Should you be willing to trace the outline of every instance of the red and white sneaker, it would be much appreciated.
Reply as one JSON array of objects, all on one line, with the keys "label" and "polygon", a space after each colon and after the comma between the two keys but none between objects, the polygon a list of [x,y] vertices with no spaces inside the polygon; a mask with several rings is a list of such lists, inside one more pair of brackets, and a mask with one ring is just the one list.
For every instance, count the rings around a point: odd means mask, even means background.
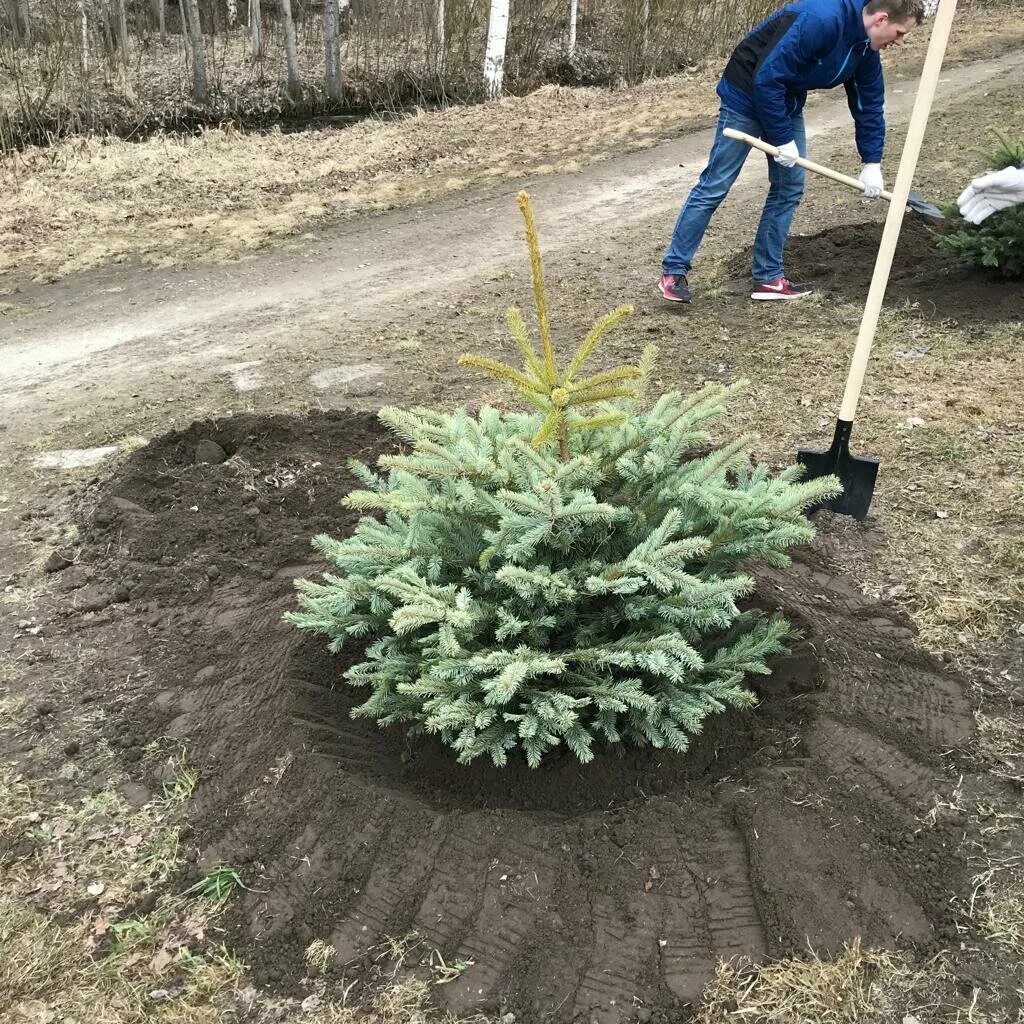
[{"label": "red and white sneaker", "polygon": [[692,297],[687,278],[685,274],[663,274],[660,279],[659,288],[663,297],[669,301],[681,303],[689,303]]},{"label": "red and white sneaker", "polygon": [[783,276],[771,282],[757,284],[751,295],[751,299],[761,301],[791,301],[804,298],[813,293],[813,287],[794,284]]}]

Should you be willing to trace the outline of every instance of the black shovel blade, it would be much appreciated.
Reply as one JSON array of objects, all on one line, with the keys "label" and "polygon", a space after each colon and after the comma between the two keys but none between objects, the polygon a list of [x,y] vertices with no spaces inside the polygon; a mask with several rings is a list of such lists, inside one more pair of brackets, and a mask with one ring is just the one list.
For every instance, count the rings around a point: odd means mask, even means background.
[{"label": "black shovel blade", "polygon": [[849,442],[853,425],[851,421],[838,420],[831,448],[825,451],[802,449],[798,452],[797,461],[806,467],[804,479],[814,479],[829,475],[838,476],[844,491],[834,498],[825,499],[810,508],[808,514],[825,509],[861,520],[866,518],[873,495],[879,464],[877,459],[852,455],[849,450]]},{"label": "black shovel blade", "polygon": [[911,192],[908,197],[907,206],[915,212],[924,216],[936,219],[944,220],[945,217],[940,208],[934,204],[929,202],[919,193],[915,192]]}]

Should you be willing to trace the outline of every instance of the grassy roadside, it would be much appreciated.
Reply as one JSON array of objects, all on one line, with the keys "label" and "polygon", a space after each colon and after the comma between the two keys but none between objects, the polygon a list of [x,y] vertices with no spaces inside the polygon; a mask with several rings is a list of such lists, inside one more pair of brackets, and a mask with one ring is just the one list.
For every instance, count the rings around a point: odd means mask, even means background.
[{"label": "grassy roadside", "polygon": [[[351,127],[292,133],[241,134],[228,125],[192,136],[161,135],[140,143],[92,137],[71,138],[47,149],[33,149],[0,162],[0,294],[16,280],[50,281],[89,268],[130,259],[160,265],[233,259],[343,216],[412,205],[491,181],[574,170],[613,155],[646,148],[711,119],[717,109],[715,86],[720,62],[716,57],[695,71],[621,90],[545,87],[528,96],[407,116],[393,122],[368,120]],[[1021,1],[993,6],[969,5],[955,27],[949,61],[992,56],[1024,44]],[[905,52],[885,55],[892,74],[913,75],[923,61],[926,39],[922,33]]]},{"label": "grassy roadside", "polygon": [[[0,1019],[9,1024],[202,1024],[239,1020],[286,1024],[489,1024],[482,1016],[457,1021],[438,1012],[431,1004],[431,989],[458,976],[458,966],[430,959],[414,935],[377,947],[352,980],[327,970],[335,950],[323,941],[314,941],[306,952],[308,972],[300,984],[308,994],[301,998],[278,998],[247,985],[245,965],[219,941],[218,915],[245,882],[230,865],[212,865],[201,871],[188,863],[185,814],[199,776],[181,753],[147,752],[163,765],[163,791],[139,804],[137,791],[119,772],[108,749],[98,749],[93,756],[66,762],[55,779],[46,782],[31,771],[0,766]],[[7,698],[0,705],[0,719],[9,735],[32,734],[39,709]],[[103,777],[104,785],[97,790],[77,764],[86,764],[90,778]],[[35,757],[53,756],[37,744]]]}]

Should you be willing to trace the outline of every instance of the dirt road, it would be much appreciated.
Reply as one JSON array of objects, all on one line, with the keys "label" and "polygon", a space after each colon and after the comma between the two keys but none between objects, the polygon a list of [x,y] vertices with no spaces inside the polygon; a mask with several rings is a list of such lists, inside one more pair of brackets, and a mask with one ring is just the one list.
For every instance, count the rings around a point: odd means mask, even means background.
[{"label": "dirt road", "polygon": [[[513,187],[505,184],[419,208],[360,220],[317,233],[290,251],[273,251],[233,265],[166,270],[112,268],[75,277],[19,296],[29,314],[0,322],[1,394],[16,438],[25,441],[38,430],[40,400],[59,419],[72,412],[82,395],[129,400],[181,372],[192,390],[226,375],[244,392],[294,377],[291,365],[296,351],[320,350],[325,367],[351,361],[332,350],[337,326],[348,322],[370,335],[373,323],[401,318],[401,313],[455,298],[468,286],[493,277],[523,260]],[[614,250],[616,230],[641,222],[650,224],[651,251],[635,254],[636,262],[656,275],[656,250],[663,245],[682,197],[702,166],[712,133],[708,129],[643,152],[608,161],[572,175],[549,176],[525,182],[540,213],[543,244],[550,266],[563,254]],[[810,150],[850,167],[854,159],[844,93],[816,97],[808,112]],[[980,94],[1024,69],[1024,53],[960,66],[943,77],[936,109]],[[752,159],[730,201],[733,211],[758,199],[763,163]],[[894,84],[888,103],[890,123],[895,127],[906,121],[917,83],[909,81]],[[323,388],[292,379],[292,387],[315,397]],[[367,351],[355,364],[378,363],[385,354]],[[633,297],[608,292],[608,305]]]}]

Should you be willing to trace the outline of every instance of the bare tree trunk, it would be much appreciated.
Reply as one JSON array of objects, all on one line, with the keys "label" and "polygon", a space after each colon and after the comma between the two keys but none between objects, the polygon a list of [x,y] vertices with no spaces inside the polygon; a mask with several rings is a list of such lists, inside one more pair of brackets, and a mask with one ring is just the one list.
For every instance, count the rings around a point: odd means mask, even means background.
[{"label": "bare tree trunk", "polygon": [[158,27],[161,45],[166,45],[165,3],[165,0],[151,0],[151,10],[153,18]]},{"label": "bare tree trunk", "polygon": [[99,28],[104,58],[103,64],[104,84],[109,87],[111,80],[110,74],[115,58],[116,41],[111,22],[111,11],[109,6],[102,2],[98,8]]},{"label": "bare tree trunk", "polygon": [[117,34],[117,40],[122,64],[127,66],[129,62],[128,43],[128,35],[125,0],[114,0],[115,11],[116,15],[115,29]]},{"label": "bare tree trunk", "polygon": [[509,18],[509,0],[491,0],[488,28],[488,34],[484,65],[484,80],[490,98],[499,98],[502,92],[503,74]]},{"label": "bare tree trunk", "polygon": [[643,0],[641,13],[642,17],[640,52],[640,77],[645,79],[647,72],[647,62],[649,46],[649,37],[651,6],[651,0]]},{"label": "bare tree trunk", "polygon": [[287,93],[296,99],[301,93],[301,82],[298,65],[296,36],[290,0],[281,0],[281,9],[284,20],[286,60],[287,64]]},{"label": "bare tree trunk", "polygon": [[228,28],[230,29],[234,27],[237,21],[237,0],[227,0],[226,7]]},{"label": "bare tree trunk", "polygon": [[261,0],[249,0],[248,4],[250,36],[250,53],[253,60],[263,58],[263,46],[261,4]]},{"label": "bare tree trunk", "polygon": [[209,93],[200,16],[198,5],[198,0],[180,0],[184,16],[183,20],[185,27],[192,59],[193,71],[193,93],[196,100],[201,103],[206,103]]},{"label": "bare tree trunk", "polygon": [[81,44],[81,68],[83,76],[88,76],[89,72],[89,31],[87,7],[87,0],[78,0],[78,9],[80,22]]},{"label": "bare tree trunk", "polygon": [[571,0],[570,10],[568,48],[568,53],[571,57],[575,53],[577,33],[578,0]]},{"label": "bare tree trunk", "polygon": [[29,0],[18,0],[18,12],[21,25],[21,33],[22,39],[25,44],[30,44],[32,40],[32,33],[31,12]]},{"label": "bare tree trunk", "polygon": [[342,80],[340,42],[340,32],[338,0],[324,0],[323,18],[324,22],[325,57],[325,85],[327,97],[334,102],[340,102],[342,95]]},{"label": "bare tree trunk", "polygon": [[435,27],[437,43],[439,64],[442,70],[445,64],[446,42],[446,19],[445,0],[437,0],[435,19]]}]

